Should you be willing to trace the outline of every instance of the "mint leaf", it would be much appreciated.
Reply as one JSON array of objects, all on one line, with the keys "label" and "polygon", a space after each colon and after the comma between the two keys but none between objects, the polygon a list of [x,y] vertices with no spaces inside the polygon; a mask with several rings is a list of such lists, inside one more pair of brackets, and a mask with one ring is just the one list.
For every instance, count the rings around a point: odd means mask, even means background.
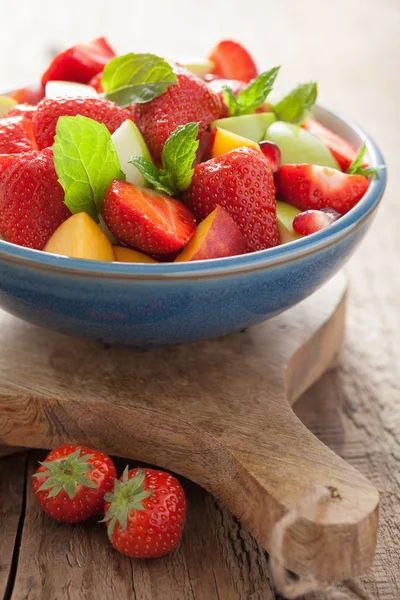
[{"label": "mint leaf", "polygon": [[55,141],[53,146],[54,162],[59,181],[65,192],[65,197],[64,201],[72,213],[85,212],[98,222],[98,215],[100,211],[102,201],[113,179],[126,179],[121,169],[117,153],[111,139],[111,135],[105,126],[89,118],[78,115],[73,117],[67,116],[60,117],[57,123]]},{"label": "mint leaf", "polygon": [[169,86],[177,82],[177,78],[171,65],[161,58],[153,54],[140,54],[130,53],[125,55],[114,58],[105,66],[102,78],[102,85],[107,99],[111,100],[124,107],[134,102],[139,103],[145,103],[163,94]]},{"label": "mint leaf", "polygon": [[372,175],[374,177],[378,176],[379,171],[384,167],[380,166],[374,168],[374,167],[363,167],[364,161],[364,157],[366,150],[366,146],[364,143],[359,150],[356,157],[347,170],[347,174],[356,174],[366,176]]},{"label": "mint leaf", "polygon": [[291,123],[301,123],[307,116],[317,100],[318,90],[316,82],[308,82],[310,83],[301,84],[296,87],[292,91],[273,107],[278,120],[285,121]]},{"label": "mint leaf", "polygon": [[199,123],[189,123],[185,125],[178,126],[168,139],[164,145],[161,157],[162,165],[162,169],[157,168],[152,162],[142,157],[133,157],[130,161],[149,182],[154,188],[171,196],[184,191],[190,186],[194,171],[193,166],[199,142],[197,138],[198,134]]},{"label": "mint leaf", "polygon": [[253,79],[245,89],[240,91],[236,97],[227,85],[223,92],[223,99],[229,110],[230,116],[237,116],[252,113],[264,103],[272,87],[281,67],[276,67],[268,71],[261,73],[257,78]]}]

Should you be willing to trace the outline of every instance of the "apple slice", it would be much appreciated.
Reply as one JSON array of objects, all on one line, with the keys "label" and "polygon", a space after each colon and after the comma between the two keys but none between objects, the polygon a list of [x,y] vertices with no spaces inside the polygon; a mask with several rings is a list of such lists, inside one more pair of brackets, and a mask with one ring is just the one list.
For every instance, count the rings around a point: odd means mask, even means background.
[{"label": "apple slice", "polygon": [[0,96],[0,118],[2,118],[8,113],[10,109],[14,107],[17,103],[13,98],[6,96]]},{"label": "apple slice", "polygon": [[84,212],[80,212],[71,216],[58,227],[45,246],[44,251],[50,253],[66,256],[73,258],[105,261],[110,262],[114,262],[114,253],[111,244],[101,229],[88,214]]},{"label": "apple slice", "polygon": [[263,112],[254,114],[231,117],[216,120],[211,124],[211,128],[215,126],[232,132],[252,140],[258,143],[265,138],[266,131],[269,127],[276,119],[275,115],[271,112]]},{"label": "apple slice", "polygon": [[116,262],[135,263],[150,263],[157,264],[158,261],[143,253],[133,249],[128,248],[121,246],[116,245],[112,247],[114,252]]},{"label": "apple slice", "polygon": [[179,61],[177,62],[180,64],[191,72],[195,75],[202,79],[208,74],[212,72],[215,66],[211,60],[205,59],[188,59],[183,62]]},{"label": "apple slice", "polygon": [[80,83],[67,81],[51,80],[46,83],[45,90],[45,96],[52,99],[60,97],[97,97],[98,95],[96,91],[92,86]]},{"label": "apple slice", "polygon": [[213,159],[232,150],[242,147],[250,147],[259,152],[260,152],[260,148],[258,144],[252,140],[241,136],[232,132],[216,127],[212,130],[211,139],[211,155]]},{"label": "apple slice", "polygon": [[276,205],[277,222],[281,244],[283,244],[291,242],[302,237],[303,236],[295,232],[293,228],[293,222],[295,218],[301,211],[289,204],[282,201],[277,200]]},{"label": "apple slice", "polygon": [[120,161],[121,167],[126,176],[126,181],[135,185],[142,187],[150,187],[147,181],[134,165],[130,164],[131,158],[135,156],[143,157],[151,161],[151,156],[143,137],[135,123],[130,120],[126,120],[122,124],[111,136]]},{"label": "apple slice", "polygon": [[217,206],[214,211],[199,224],[194,235],[187,245],[175,260],[174,262],[182,262],[220,258],[238,255],[246,252],[246,246],[244,238],[240,230],[229,214],[220,206]]}]

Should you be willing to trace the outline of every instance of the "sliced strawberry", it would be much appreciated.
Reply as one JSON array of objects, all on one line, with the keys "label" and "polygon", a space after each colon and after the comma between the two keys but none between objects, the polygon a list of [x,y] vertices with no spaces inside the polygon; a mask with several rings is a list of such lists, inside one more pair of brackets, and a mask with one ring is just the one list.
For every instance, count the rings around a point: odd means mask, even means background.
[{"label": "sliced strawberry", "polygon": [[26,247],[42,250],[48,240],[60,224],[72,215],[64,203],[64,192],[59,182],[55,171],[52,150],[47,149],[41,152],[36,151],[4,157],[0,162],[0,232],[7,241]]},{"label": "sliced strawberry", "polygon": [[336,221],[341,215],[335,211],[313,210],[309,210],[298,214],[294,218],[292,226],[294,231],[299,234],[305,236],[318,232]]},{"label": "sliced strawberry", "polygon": [[247,85],[245,81],[223,79],[218,78],[210,81],[207,84],[209,88],[216,94],[217,94],[220,100],[222,108],[220,118],[224,118],[229,116],[229,111],[227,106],[223,101],[223,91],[225,87],[229,87],[232,91],[235,96],[241,91],[247,87]]},{"label": "sliced strawberry", "polygon": [[276,207],[275,186],[272,172],[264,156],[251,148],[242,147],[195,166],[192,182],[185,194],[185,201],[192,210],[199,221],[205,219],[219,204],[228,212],[239,227],[245,239],[248,251],[255,251],[278,245],[279,239],[276,217]]},{"label": "sliced strawberry", "polygon": [[124,181],[114,180],[111,185],[104,199],[102,209],[102,215],[109,230],[124,244],[151,254],[169,253],[184,247],[195,232],[195,219],[187,207],[179,201],[159,192],[139,187]]},{"label": "sliced strawberry", "polygon": [[114,51],[110,46],[105,38],[101,37],[94,40],[86,44],[79,44],[60,53],[54,58],[42,77],[42,84],[44,87],[49,80],[57,80],[72,81],[82,83],[88,83],[90,79],[99,73],[110,60],[116,56]]},{"label": "sliced strawberry", "polygon": [[38,146],[40,149],[53,145],[58,118],[62,116],[72,116],[81,115],[87,117],[104,124],[112,134],[126,119],[133,118],[130,110],[124,109],[110,101],[98,98],[82,98],[68,98],[46,99],[39,103],[36,114],[34,116],[33,121],[35,136]]},{"label": "sliced strawberry", "polygon": [[22,104],[26,103],[31,105],[35,105],[39,103],[43,99],[45,95],[44,87],[41,85],[37,85],[18,89],[11,92],[6,95],[11,96],[18,104]]},{"label": "sliced strawberry", "polygon": [[205,82],[182,67],[175,65],[174,70],[177,76],[177,83],[171,86],[160,96],[148,102],[136,105],[134,111],[134,118],[156,162],[160,160],[162,149],[166,141],[174,130],[180,125],[184,125],[190,122],[199,122],[199,137],[208,128],[212,121],[218,118],[221,113],[221,104],[218,96],[209,89]]},{"label": "sliced strawberry", "polygon": [[346,172],[352,162],[353,162],[357,155],[357,149],[351,144],[338,135],[327,128],[317,121],[309,117],[305,119],[302,127],[321,140],[324,144],[331,152],[336,159],[343,171]]},{"label": "sliced strawberry", "polygon": [[103,70],[96,75],[89,81],[88,85],[92,86],[98,93],[102,93],[104,90],[101,82],[103,74]]},{"label": "sliced strawberry", "polygon": [[21,116],[31,121],[32,121],[34,116],[36,112],[37,106],[26,103],[21,103],[23,104],[18,104],[12,107],[8,112],[6,116],[7,118],[10,117]]},{"label": "sliced strawberry", "polygon": [[35,141],[32,122],[29,120],[21,116],[5,118],[0,120],[0,154],[18,154],[32,150],[36,150],[37,146]]},{"label": "sliced strawberry", "polygon": [[285,201],[303,211],[311,209],[332,208],[341,214],[345,214],[358,203],[368,189],[369,182],[366,177],[359,175],[350,175],[327,167],[305,164],[292,165],[288,164],[281,167],[276,175],[276,180],[280,197]]},{"label": "sliced strawberry", "polygon": [[273,173],[277,172],[279,168],[281,159],[281,152],[279,148],[275,143],[268,141],[261,141],[259,144],[260,148],[268,162]]},{"label": "sliced strawberry", "polygon": [[258,76],[258,71],[253,59],[246,49],[240,44],[231,40],[223,40],[212,51],[208,58],[213,62],[215,66],[212,73],[218,75],[222,78],[239,80],[248,82]]}]

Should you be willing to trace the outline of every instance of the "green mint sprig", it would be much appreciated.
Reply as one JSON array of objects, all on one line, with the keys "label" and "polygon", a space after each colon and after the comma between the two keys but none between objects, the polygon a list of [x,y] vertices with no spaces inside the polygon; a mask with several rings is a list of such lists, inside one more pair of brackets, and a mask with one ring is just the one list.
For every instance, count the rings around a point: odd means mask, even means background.
[{"label": "green mint sprig", "polygon": [[120,162],[109,132],[105,126],[89,118],[78,115],[60,117],[57,123],[55,141],[53,148],[55,169],[60,183],[65,193],[64,201],[72,213],[85,212],[97,222],[103,199],[113,179],[125,179],[125,175],[121,169]]},{"label": "green mint sprig", "polygon": [[199,123],[189,123],[185,125],[178,126],[165,143],[161,154],[162,169],[160,169],[147,159],[143,157],[133,157],[129,162],[134,165],[154,188],[171,196],[184,191],[189,187],[193,176],[193,163],[195,159],[199,143],[198,138],[198,133]]},{"label": "green mint sprig", "polygon": [[133,102],[138,103],[145,103],[163,94],[169,87],[178,81],[171,65],[163,59],[153,54],[141,54],[129,53],[112,59],[105,67],[101,82],[105,93],[105,97],[124,107],[129,105]]},{"label": "green mint sprig", "polygon": [[264,103],[273,86],[273,85],[281,67],[275,67],[268,71],[261,73],[257,78],[253,79],[245,89],[241,91],[236,96],[228,85],[223,89],[223,100],[228,108],[230,116],[238,116],[252,113]]},{"label": "green mint sprig", "polygon": [[300,84],[295,88],[275,105],[273,106],[273,110],[276,115],[278,120],[296,124],[300,124],[309,114],[317,99],[318,92],[317,83],[315,82],[310,82],[308,83]]},{"label": "green mint sprig", "polygon": [[372,175],[373,177],[377,177],[379,173],[383,168],[382,166],[374,167],[363,167],[364,161],[364,157],[366,150],[366,146],[364,143],[359,150],[356,157],[347,170],[347,174],[356,174],[366,176]]}]

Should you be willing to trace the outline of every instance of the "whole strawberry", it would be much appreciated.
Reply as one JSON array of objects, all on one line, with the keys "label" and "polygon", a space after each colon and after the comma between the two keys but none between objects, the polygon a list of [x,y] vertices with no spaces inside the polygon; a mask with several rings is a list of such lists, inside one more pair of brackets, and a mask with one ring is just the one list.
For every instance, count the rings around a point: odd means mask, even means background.
[{"label": "whole strawberry", "polygon": [[176,65],[174,71],[177,77],[177,83],[172,85],[160,96],[146,103],[135,105],[134,118],[156,162],[160,160],[162,149],[165,143],[173,131],[180,125],[184,125],[190,122],[199,122],[199,136],[206,130],[213,120],[217,119],[221,113],[221,103],[219,97],[208,88],[207,84],[184,68]]},{"label": "whole strawberry", "polygon": [[198,220],[202,220],[215,209],[217,205],[221,205],[231,216],[240,228],[244,237],[249,251],[256,251],[277,245],[279,241],[276,213],[276,203],[275,186],[272,171],[263,154],[252,149],[243,147],[229,152],[196,166],[191,184],[185,194],[185,201],[192,210]]},{"label": "whole strawberry", "polygon": [[71,212],[64,203],[64,192],[58,181],[54,166],[52,149],[47,149],[43,151],[33,151],[26,153],[14,155],[5,155],[0,162],[0,232],[6,241],[31,248],[42,250],[47,242],[58,226],[70,216]]},{"label": "whole strawberry", "polygon": [[33,131],[33,127],[31,121],[21,116],[12,116],[12,117],[0,119],[0,154],[17,154],[27,152],[31,150],[37,149]]},{"label": "whole strawberry", "polygon": [[186,502],[184,492],[179,482],[170,473],[149,469],[134,469],[129,471],[127,466],[120,480],[115,480],[114,492],[105,494],[105,515],[104,520],[107,524],[108,534],[111,543],[119,552],[135,558],[156,558],[172,552],[178,547],[183,529],[186,511]]},{"label": "whole strawberry", "polygon": [[38,104],[36,113],[33,119],[34,131],[39,150],[53,145],[58,118],[62,116],[74,116],[79,115],[90,118],[105,125],[111,134],[127,119],[132,118],[132,114],[129,110],[122,108],[113,102],[104,99],[96,98],[76,98],[67,98],[45,99]]},{"label": "whole strawberry", "polygon": [[111,489],[116,475],[116,470],[114,464],[108,456],[98,451],[83,446],[67,445],[55,449],[49,454],[33,476],[32,484],[35,497],[46,514],[56,520],[64,522],[81,522],[93,516],[104,506],[104,494]]}]

